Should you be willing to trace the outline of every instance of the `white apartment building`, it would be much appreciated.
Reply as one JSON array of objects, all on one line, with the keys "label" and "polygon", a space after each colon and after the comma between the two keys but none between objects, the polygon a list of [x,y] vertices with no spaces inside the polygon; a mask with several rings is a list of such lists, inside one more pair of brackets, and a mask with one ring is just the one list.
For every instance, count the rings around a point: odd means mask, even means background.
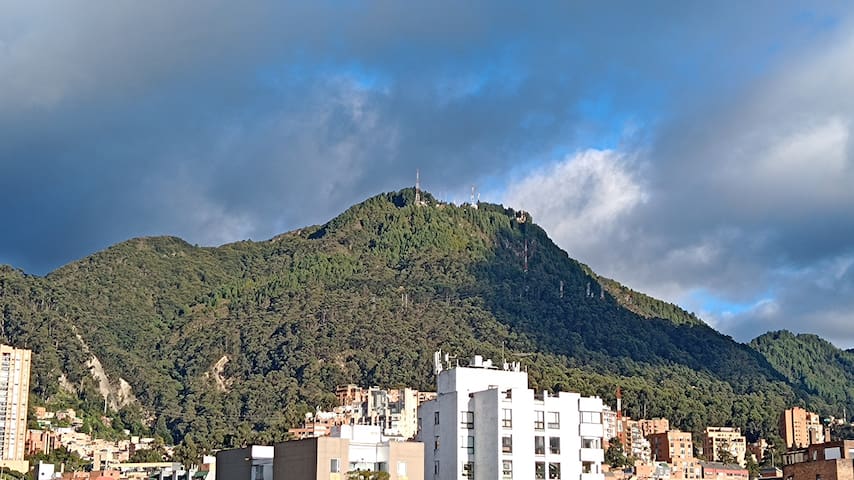
[{"label": "white apartment building", "polygon": [[438,351],[435,359],[437,378],[437,398],[419,406],[419,433],[417,439],[424,443],[424,479],[442,480],[549,479],[604,480],[602,471],[603,403],[599,397],[583,397],[578,393],[561,392],[556,395],[529,390],[527,373],[520,371],[518,363],[497,368],[488,360],[476,355],[467,367],[445,368]]}]

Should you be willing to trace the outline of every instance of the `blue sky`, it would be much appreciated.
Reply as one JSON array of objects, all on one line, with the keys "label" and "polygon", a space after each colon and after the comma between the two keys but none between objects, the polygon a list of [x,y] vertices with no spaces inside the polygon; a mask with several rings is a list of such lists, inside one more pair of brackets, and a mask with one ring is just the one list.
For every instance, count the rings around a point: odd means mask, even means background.
[{"label": "blue sky", "polygon": [[0,261],[37,275],[134,236],[170,234],[210,246],[247,238],[261,240],[303,225],[321,223],[365,197],[411,185],[418,167],[425,188],[449,200],[467,201],[470,185],[478,184],[482,199],[529,210],[565,250],[600,273],[695,312],[722,331],[744,341],[774,328],[818,333],[843,348],[854,347],[854,161],[851,131],[854,112],[854,44],[852,8],[847,2],[592,2],[588,4],[495,2],[314,2],[306,4],[154,1],[104,4],[0,1],[0,201],[5,206]]}]

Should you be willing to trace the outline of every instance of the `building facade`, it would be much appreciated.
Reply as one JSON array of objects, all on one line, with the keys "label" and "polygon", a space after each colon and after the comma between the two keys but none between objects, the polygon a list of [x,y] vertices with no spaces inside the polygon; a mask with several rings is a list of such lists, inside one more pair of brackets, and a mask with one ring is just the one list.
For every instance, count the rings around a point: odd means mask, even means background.
[{"label": "building facade", "polygon": [[740,466],[745,466],[746,446],[746,439],[741,433],[740,428],[728,427],[707,427],[704,432],[703,437],[703,454],[707,461],[712,462],[716,462],[721,461],[721,452],[725,450],[731,455]]},{"label": "building facade", "polygon": [[273,469],[274,447],[270,446],[255,445],[246,447],[219,451],[216,455],[215,480],[273,480]]},{"label": "building facade", "polygon": [[602,400],[597,397],[583,397],[577,393],[563,392],[554,395],[529,389],[527,373],[521,371],[518,364],[505,364],[500,369],[493,366],[491,361],[475,356],[467,367],[444,365],[437,355],[436,362],[437,384],[437,398],[421,405],[418,411],[419,429],[418,439],[424,443],[424,472],[427,479],[453,480],[464,479],[556,479],[603,480],[602,466],[603,408]]},{"label": "building facade", "polygon": [[818,414],[807,411],[799,406],[786,410],[780,415],[779,428],[780,434],[788,449],[798,449],[807,447],[812,444],[822,443],[830,439],[825,434],[825,427],[822,423]]},{"label": "building facade", "polygon": [[725,464],[718,462],[700,462],[700,466],[702,471],[702,476],[703,480],[749,480],[749,474],[748,470],[738,465],[729,464]]},{"label": "building facade", "polygon": [[640,419],[638,422],[642,435],[646,437],[653,434],[664,433],[670,430],[669,419],[661,417],[656,417],[651,419]]},{"label": "building facade", "polygon": [[671,478],[688,480],[700,478],[702,472],[693,452],[693,443],[691,433],[677,430],[671,430],[663,433],[653,434],[648,437],[652,454],[654,461],[663,461],[671,465]]},{"label": "building facade", "polygon": [[783,480],[854,480],[854,440],[847,440],[810,445],[806,448],[793,450],[786,453],[783,458]]},{"label": "building facade", "polygon": [[607,449],[612,439],[617,438],[617,413],[608,405],[603,405],[603,447]]},{"label": "building facade", "polygon": [[27,419],[31,354],[31,350],[19,349],[5,345],[0,345],[0,419],[0,461],[4,466],[27,473],[29,465],[24,459],[27,436]]},{"label": "building facade", "polygon": [[414,442],[390,440],[384,437],[379,426],[356,425],[336,427],[331,436],[305,439],[283,442],[275,445],[274,460],[274,480],[346,480],[349,472],[361,471],[366,472],[387,472],[389,480],[424,480],[423,465],[424,446],[420,443]]}]

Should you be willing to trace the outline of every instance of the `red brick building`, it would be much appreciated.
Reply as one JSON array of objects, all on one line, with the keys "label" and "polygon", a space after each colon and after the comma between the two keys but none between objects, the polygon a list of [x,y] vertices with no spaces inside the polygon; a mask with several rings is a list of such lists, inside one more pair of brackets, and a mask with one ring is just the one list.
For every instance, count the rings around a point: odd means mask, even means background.
[{"label": "red brick building", "polygon": [[811,445],[806,448],[788,452],[784,455],[783,480],[854,480],[854,440],[845,440]]}]

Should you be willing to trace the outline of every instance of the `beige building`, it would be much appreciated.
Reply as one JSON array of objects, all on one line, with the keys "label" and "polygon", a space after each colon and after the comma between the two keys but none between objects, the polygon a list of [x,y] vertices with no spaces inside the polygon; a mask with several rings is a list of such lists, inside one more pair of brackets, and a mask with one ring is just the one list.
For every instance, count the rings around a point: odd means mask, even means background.
[{"label": "beige building", "polygon": [[746,448],[746,438],[742,435],[739,428],[729,427],[707,427],[704,432],[703,437],[703,454],[708,462],[717,462],[721,461],[721,451],[726,450],[732,455],[740,466],[744,466],[745,462]]},{"label": "beige building", "polygon": [[378,426],[338,426],[330,437],[311,438],[280,443],[275,445],[274,462],[274,480],[346,480],[348,472],[359,470],[364,471],[381,471],[389,473],[389,480],[423,480],[424,445],[419,442],[390,441],[384,438]]},{"label": "beige building", "polygon": [[387,472],[389,480],[423,480],[424,446],[421,442],[394,441],[382,435],[380,426],[355,425],[334,427],[331,435],[283,442],[272,446],[257,446],[219,451],[216,456],[215,479],[223,480],[347,480],[349,472],[359,471],[368,472]]},{"label": "beige building", "polygon": [[670,428],[669,420],[667,418],[658,417],[650,419],[641,419],[637,421],[642,434],[645,437],[654,434],[668,432]]},{"label": "beige building", "polygon": [[25,473],[29,470],[29,464],[24,459],[27,436],[27,419],[31,354],[31,350],[19,349],[5,345],[0,345],[0,419],[0,465]]},{"label": "beige building", "polygon": [[781,414],[779,424],[780,435],[788,449],[804,448],[812,444],[822,443],[829,438],[818,414],[807,411],[799,406],[786,410]]},{"label": "beige building", "polygon": [[693,443],[691,433],[677,430],[671,430],[663,433],[653,434],[648,437],[653,458],[653,461],[659,461],[666,462],[671,465],[671,479],[677,479],[688,480],[701,478],[702,472],[693,452]]}]

